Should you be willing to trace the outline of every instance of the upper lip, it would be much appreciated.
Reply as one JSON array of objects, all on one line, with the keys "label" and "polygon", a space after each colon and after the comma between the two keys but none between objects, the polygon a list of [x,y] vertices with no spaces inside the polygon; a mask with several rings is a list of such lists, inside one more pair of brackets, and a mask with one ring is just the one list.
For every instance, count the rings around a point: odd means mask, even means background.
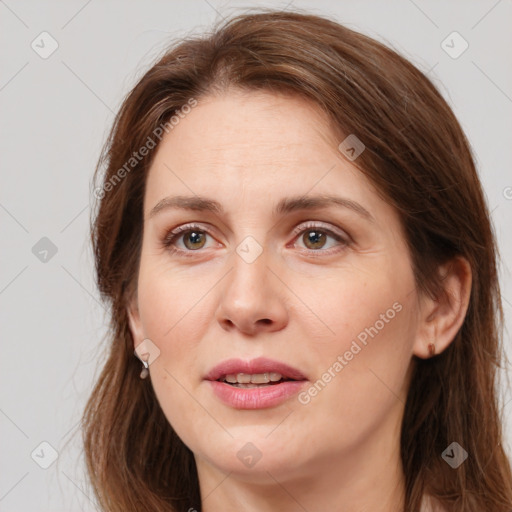
[{"label": "upper lip", "polygon": [[297,369],[285,363],[262,357],[246,361],[239,359],[229,359],[222,362],[212,368],[205,377],[205,380],[215,381],[227,375],[231,375],[240,373],[249,374],[259,374],[271,372],[279,373],[285,378],[296,380],[306,380],[306,377]]}]

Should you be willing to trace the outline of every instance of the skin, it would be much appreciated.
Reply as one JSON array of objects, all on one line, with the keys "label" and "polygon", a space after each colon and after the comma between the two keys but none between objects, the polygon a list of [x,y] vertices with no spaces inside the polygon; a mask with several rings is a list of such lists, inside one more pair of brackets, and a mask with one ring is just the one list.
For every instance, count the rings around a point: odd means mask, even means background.
[{"label": "skin", "polygon": [[[304,99],[265,92],[230,91],[203,99],[161,142],[148,176],[144,202],[144,232],[137,292],[128,310],[134,347],[148,337],[161,352],[150,366],[150,378],[162,410],[179,436],[195,455],[204,511],[301,510],[400,511],[405,488],[399,449],[400,427],[410,374],[412,356],[429,357],[428,344],[434,342],[438,354],[450,344],[462,324],[468,303],[471,279],[470,267],[462,257],[443,269],[446,294],[434,300],[419,294],[414,280],[410,257],[397,211],[379,197],[371,184],[337,148],[341,140],[330,128],[325,115]],[[238,410],[218,401],[203,376],[214,366],[227,358],[250,359],[264,355],[300,369],[313,385],[331,367],[331,380],[307,403],[301,403],[295,395],[280,405],[268,409]],[[335,193],[358,203],[373,215],[372,222],[348,208],[330,207],[272,216],[272,207],[284,197]],[[225,213],[165,209],[150,218],[149,212],[162,198],[179,195],[206,196],[222,203]],[[401,308],[358,353],[338,372],[332,370],[333,364],[350,349],[353,340],[397,303]],[[172,252],[161,243],[169,231],[191,222],[199,224],[204,236],[198,241],[183,232],[173,246],[193,254],[189,257]],[[264,251],[249,264],[235,250],[248,235],[258,242]],[[253,467],[244,466],[236,453],[250,441],[262,455]],[[343,234],[348,244],[329,236],[315,245],[307,236],[323,227]],[[294,234],[294,228],[314,221],[315,228],[307,227]]]}]

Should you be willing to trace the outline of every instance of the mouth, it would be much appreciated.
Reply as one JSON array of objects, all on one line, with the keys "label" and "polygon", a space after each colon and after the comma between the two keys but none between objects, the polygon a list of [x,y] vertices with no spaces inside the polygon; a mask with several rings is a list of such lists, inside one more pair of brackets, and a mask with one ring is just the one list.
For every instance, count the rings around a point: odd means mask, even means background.
[{"label": "mouth", "polygon": [[300,381],[307,380],[303,373],[299,370],[285,363],[261,357],[247,361],[239,359],[231,359],[224,361],[212,368],[205,377],[205,380],[224,382],[235,387],[249,387],[272,386],[287,381]]},{"label": "mouth", "polygon": [[208,382],[215,397],[228,406],[234,409],[267,409],[279,406],[296,395],[305,386],[308,379],[301,371],[287,364],[262,357],[261,358],[244,361],[240,359],[229,359],[212,368],[204,379]]},{"label": "mouth", "polygon": [[237,359],[227,360],[212,368],[205,378],[209,383],[215,396],[225,404],[235,409],[260,409],[276,407],[298,393],[303,387],[308,379],[301,371],[287,364],[262,357],[248,361]]},{"label": "mouth", "polygon": [[219,382],[223,382],[233,387],[242,388],[253,388],[266,387],[278,385],[284,382],[297,380],[295,379],[287,378],[277,372],[264,372],[266,373],[250,374],[243,373],[224,375],[216,380]]}]

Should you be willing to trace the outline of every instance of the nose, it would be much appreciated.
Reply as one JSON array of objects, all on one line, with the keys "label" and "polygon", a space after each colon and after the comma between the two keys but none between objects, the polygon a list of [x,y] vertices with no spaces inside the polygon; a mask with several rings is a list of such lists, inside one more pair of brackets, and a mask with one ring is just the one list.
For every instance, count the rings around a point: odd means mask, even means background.
[{"label": "nose", "polygon": [[288,312],[285,306],[286,301],[284,295],[286,288],[278,277],[279,273],[268,267],[267,251],[265,249],[254,261],[248,262],[235,251],[232,256],[233,267],[224,280],[218,308],[216,312],[216,319],[224,330],[229,331],[237,330],[249,335],[254,335],[260,332],[271,332],[280,330],[288,323]]}]

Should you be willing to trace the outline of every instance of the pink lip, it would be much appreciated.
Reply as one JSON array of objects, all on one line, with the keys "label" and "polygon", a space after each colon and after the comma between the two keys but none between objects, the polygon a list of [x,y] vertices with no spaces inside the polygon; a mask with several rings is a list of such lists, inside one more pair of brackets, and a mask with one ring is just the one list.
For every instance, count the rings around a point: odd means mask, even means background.
[{"label": "pink lip", "polygon": [[[205,380],[209,381],[213,391],[218,398],[227,405],[237,409],[257,409],[273,407],[283,402],[300,391],[307,381],[304,375],[298,370],[286,364],[264,358],[260,358],[249,361],[245,361],[238,359],[231,359],[223,362],[216,366],[206,375]],[[238,388],[217,380],[226,375],[239,373],[252,374],[266,373],[273,372],[280,373],[284,377],[295,380],[286,381],[276,384],[254,388]]]},{"label": "pink lip", "polygon": [[297,380],[305,380],[306,378],[299,370],[281,362],[261,357],[248,361],[244,361],[240,359],[230,359],[222,362],[211,369],[205,377],[205,380],[216,381],[220,378],[226,375],[242,373],[249,374],[257,374],[269,372],[275,372],[280,374],[287,378]]}]

